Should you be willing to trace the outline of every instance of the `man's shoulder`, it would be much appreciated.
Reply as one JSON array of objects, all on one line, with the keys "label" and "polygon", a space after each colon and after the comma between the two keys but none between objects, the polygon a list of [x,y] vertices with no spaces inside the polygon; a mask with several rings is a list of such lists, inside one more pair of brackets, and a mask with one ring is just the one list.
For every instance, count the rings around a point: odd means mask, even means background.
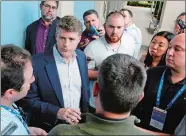
[{"label": "man's shoulder", "polygon": [[81,131],[78,126],[79,125],[73,125],[62,124],[58,125],[52,129],[49,133],[49,135],[83,135],[85,134],[81,133]]},{"label": "man's shoulder", "polygon": [[32,56],[33,61],[35,61],[43,59],[45,57],[45,53],[43,52],[44,53],[39,53]]},{"label": "man's shoulder", "polygon": [[32,56],[33,63],[40,63],[41,64],[45,59],[45,58],[49,57],[50,58],[54,58],[53,53],[52,51],[47,51],[49,52],[44,52],[36,54]]},{"label": "man's shoulder", "polygon": [[76,49],[75,51],[78,56],[85,56],[85,55],[80,49]]},{"label": "man's shoulder", "polygon": [[147,72],[162,72],[168,67],[166,66],[155,66],[157,67],[152,67],[147,70]]},{"label": "man's shoulder", "polygon": [[129,31],[135,34],[135,35],[140,34],[141,34],[141,32],[140,28],[138,28],[134,23],[129,29]]},{"label": "man's shoulder", "polygon": [[155,78],[155,77],[159,78],[167,67],[165,66],[159,66],[155,67],[152,67],[147,70],[147,73],[148,77]]},{"label": "man's shoulder", "polygon": [[88,50],[90,48],[92,50],[97,50],[99,46],[99,49],[103,44],[104,46],[104,37],[103,36],[99,38],[90,42],[87,46],[85,49],[85,51],[87,47]]},{"label": "man's shoulder", "polygon": [[39,22],[39,19],[35,21],[28,25],[27,28],[31,28],[30,29],[34,26],[37,26]]}]

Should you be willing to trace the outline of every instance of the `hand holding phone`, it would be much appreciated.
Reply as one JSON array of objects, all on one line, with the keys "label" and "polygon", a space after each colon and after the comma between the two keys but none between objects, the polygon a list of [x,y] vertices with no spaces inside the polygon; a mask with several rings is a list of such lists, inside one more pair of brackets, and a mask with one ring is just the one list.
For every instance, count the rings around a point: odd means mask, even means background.
[{"label": "hand holding phone", "polygon": [[94,26],[90,26],[89,30],[89,34],[87,35],[91,36],[95,36],[93,35],[99,36],[99,32],[97,30]]},{"label": "hand holding phone", "polygon": [[179,24],[180,29],[185,29],[186,27],[184,23],[181,19],[178,19],[177,22],[178,26]]}]

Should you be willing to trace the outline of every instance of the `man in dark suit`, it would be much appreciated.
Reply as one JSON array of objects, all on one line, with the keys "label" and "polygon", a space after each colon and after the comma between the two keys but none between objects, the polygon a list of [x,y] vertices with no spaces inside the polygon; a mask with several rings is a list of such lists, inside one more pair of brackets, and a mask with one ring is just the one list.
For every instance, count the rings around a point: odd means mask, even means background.
[{"label": "man in dark suit", "polygon": [[29,25],[26,30],[26,34],[25,47],[31,54],[32,55],[46,51],[50,50],[56,42],[55,36],[56,30],[56,24],[59,19],[59,17],[56,17],[58,5],[59,5],[59,1],[41,1],[40,8],[42,17],[38,20]]},{"label": "man in dark suit", "polygon": [[32,114],[30,125],[39,126],[47,131],[48,131],[56,125],[62,123],[76,124],[83,120],[81,118],[81,113],[87,112],[88,110],[89,90],[88,71],[86,58],[83,52],[76,48],[81,38],[82,30],[82,23],[73,16],[66,16],[61,18],[57,27],[56,39],[57,43],[53,46],[53,50],[35,55],[33,58],[33,67],[34,71],[35,81],[32,85],[30,90],[25,98],[22,103],[25,110],[30,110]]}]

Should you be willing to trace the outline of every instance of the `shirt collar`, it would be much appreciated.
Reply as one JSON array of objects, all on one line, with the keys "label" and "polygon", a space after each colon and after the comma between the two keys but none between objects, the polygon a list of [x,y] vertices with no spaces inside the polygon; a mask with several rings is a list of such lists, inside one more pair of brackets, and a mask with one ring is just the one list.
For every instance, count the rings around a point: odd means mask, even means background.
[{"label": "shirt collar", "polygon": [[[167,73],[166,71],[167,74],[168,80],[172,85],[173,83],[171,77],[172,76],[170,68],[167,68]],[[174,84],[178,84],[182,85],[186,84],[186,78],[184,78],[184,79]]]},{"label": "shirt collar", "polygon": [[[59,51],[58,51],[56,46],[58,45],[56,43],[53,48],[53,52],[54,56],[56,62],[61,62],[66,64],[65,60],[64,59],[60,54]],[[71,61],[75,61],[73,60],[75,59],[77,55],[75,51],[73,52],[73,56],[71,60]]]},{"label": "shirt collar", "polygon": [[[39,24],[41,25],[45,27],[46,27],[46,26],[43,19],[41,18],[40,17]],[[50,23],[49,26],[47,27],[48,29],[51,25]]]}]

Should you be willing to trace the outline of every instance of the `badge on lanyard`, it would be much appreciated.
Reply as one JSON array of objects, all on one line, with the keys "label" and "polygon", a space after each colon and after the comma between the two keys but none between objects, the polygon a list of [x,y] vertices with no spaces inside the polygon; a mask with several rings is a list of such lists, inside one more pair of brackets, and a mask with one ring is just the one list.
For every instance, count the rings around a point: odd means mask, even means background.
[{"label": "badge on lanyard", "polygon": [[161,78],[158,89],[157,93],[156,102],[156,107],[154,107],[152,113],[150,122],[150,126],[154,127],[160,130],[162,130],[164,125],[167,113],[167,111],[165,111],[168,109],[170,109],[175,102],[184,91],[186,91],[186,84],[183,85],[180,90],[179,89],[177,93],[173,98],[170,102],[169,102],[167,106],[166,110],[159,109],[161,108],[156,108],[160,106],[160,103],[161,93],[164,81],[164,77],[165,75],[166,69],[165,69],[161,77]]},{"label": "badge on lanyard", "polygon": [[167,111],[161,109],[156,107],[154,107],[152,113],[150,122],[150,126],[154,127],[160,130],[162,130],[164,125],[167,113]]}]

